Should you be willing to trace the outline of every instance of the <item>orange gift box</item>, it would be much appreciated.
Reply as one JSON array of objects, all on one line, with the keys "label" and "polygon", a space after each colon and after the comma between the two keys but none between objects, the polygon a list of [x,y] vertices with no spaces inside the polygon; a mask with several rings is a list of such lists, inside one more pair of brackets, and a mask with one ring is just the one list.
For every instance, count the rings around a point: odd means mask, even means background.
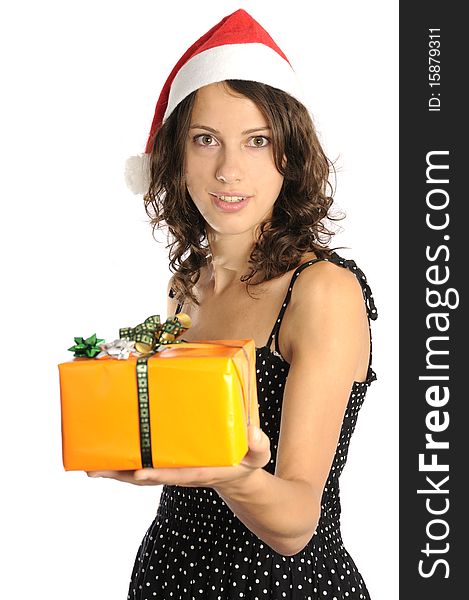
[{"label": "orange gift box", "polygon": [[[191,342],[168,345],[148,358],[149,433],[151,461],[154,467],[229,466],[239,464],[248,449],[247,426],[251,422],[259,427],[255,365],[256,356],[254,341],[250,339]],[[126,359],[120,360],[106,356],[99,358],[78,358],[59,364],[62,426],[62,440],[63,462],[65,470],[132,470],[142,468],[141,438],[136,368],[138,358],[132,355]]]}]

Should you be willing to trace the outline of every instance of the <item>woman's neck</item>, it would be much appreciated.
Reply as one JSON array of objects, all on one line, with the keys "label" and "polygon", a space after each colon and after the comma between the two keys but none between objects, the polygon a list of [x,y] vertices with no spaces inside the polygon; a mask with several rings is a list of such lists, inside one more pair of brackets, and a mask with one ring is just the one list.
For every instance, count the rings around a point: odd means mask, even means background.
[{"label": "woman's neck", "polygon": [[255,238],[252,230],[238,234],[233,234],[227,235],[215,233],[210,233],[208,237],[211,255],[207,261],[208,273],[208,280],[213,290],[213,293],[217,295],[225,291],[234,285],[240,284],[240,278],[248,272],[249,268],[248,260],[255,242]]}]

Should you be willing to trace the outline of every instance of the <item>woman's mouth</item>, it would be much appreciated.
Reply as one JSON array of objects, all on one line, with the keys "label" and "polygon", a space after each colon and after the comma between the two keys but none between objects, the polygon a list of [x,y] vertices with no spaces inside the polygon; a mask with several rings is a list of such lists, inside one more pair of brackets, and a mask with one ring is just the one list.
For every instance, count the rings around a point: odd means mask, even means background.
[{"label": "woman's mouth", "polygon": [[214,205],[219,209],[224,212],[235,212],[240,210],[246,206],[249,202],[250,196],[234,194],[220,194],[210,193]]}]

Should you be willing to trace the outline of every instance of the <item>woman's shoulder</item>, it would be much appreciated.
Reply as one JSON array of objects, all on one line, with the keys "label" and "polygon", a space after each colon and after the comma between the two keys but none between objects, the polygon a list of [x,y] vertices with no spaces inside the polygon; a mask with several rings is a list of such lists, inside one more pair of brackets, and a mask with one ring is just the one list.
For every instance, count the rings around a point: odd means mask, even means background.
[{"label": "woman's shoulder", "polygon": [[361,286],[355,274],[335,260],[320,260],[302,269],[291,289],[290,306],[285,315],[283,330],[283,340],[285,351],[288,356],[301,355],[300,346],[306,348],[305,352],[313,351],[317,344],[322,345],[328,340],[342,340],[341,345],[352,338],[363,339],[364,344],[368,333],[367,313]]},{"label": "woman's shoulder", "polygon": [[346,320],[354,322],[359,326],[366,321],[366,311],[361,284],[353,270],[341,263],[341,257],[335,255],[329,260],[311,261],[311,265],[305,267],[294,277],[291,286],[290,311],[284,328],[293,332],[303,325],[301,323],[317,323],[324,320],[331,320],[339,322]]},{"label": "woman's shoulder", "polygon": [[[315,256],[313,257],[304,257],[299,267],[294,271],[292,284],[297,288],[291,298],[301,299],[304,295],[310,299],[317,298],[319,301],[330,295],[339,292],[342,297],[356,294],[361,291],[361,287],[356,275],[351,269],[347,268],[347,261],[335,253],[332,254],[323,258]],[[363,295],[360,292],[359,297]]]}]

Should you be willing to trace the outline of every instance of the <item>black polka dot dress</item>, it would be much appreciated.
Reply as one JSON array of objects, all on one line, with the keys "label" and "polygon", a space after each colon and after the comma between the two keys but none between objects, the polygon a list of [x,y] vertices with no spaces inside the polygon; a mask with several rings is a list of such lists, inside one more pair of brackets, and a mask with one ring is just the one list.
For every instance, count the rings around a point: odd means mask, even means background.
[{"label": "black polka dot dress", "polygon": [[[377,377],[371,367],[371,348],[367,379],[353,384],[332,466],[322,496],[320,517],[315,533],[304,549],[292,557],[278,554],[245,526],[212,488],[198,488],[164,485],[155,519],[148,529],[139,547],[129,585],[128,600],[167,600],[171,599],[200,600],[298,600],[370,600],[367,588],[353,560],[343,545],[340,527],[341,506],[339,492],[339,478],[346,462],[350,439],[369,385]],[[264,468],[274,475],[280,426],[283,392],[290,365],[280,355],[277,341],[279,328],[295,282],[301,271],[319,260],[328,260],[354,272],[361,284],[369,319],[377,319],[377,313],[365,275],[352,260],[346,260],[334,253],[329,259],[316,259],[302,264],[295,271],[279,315],[267,344],[256,351],[257,387],[261,427],[271,440],[271,460]],[[275,350],[270,349],[275,337]]]}]

